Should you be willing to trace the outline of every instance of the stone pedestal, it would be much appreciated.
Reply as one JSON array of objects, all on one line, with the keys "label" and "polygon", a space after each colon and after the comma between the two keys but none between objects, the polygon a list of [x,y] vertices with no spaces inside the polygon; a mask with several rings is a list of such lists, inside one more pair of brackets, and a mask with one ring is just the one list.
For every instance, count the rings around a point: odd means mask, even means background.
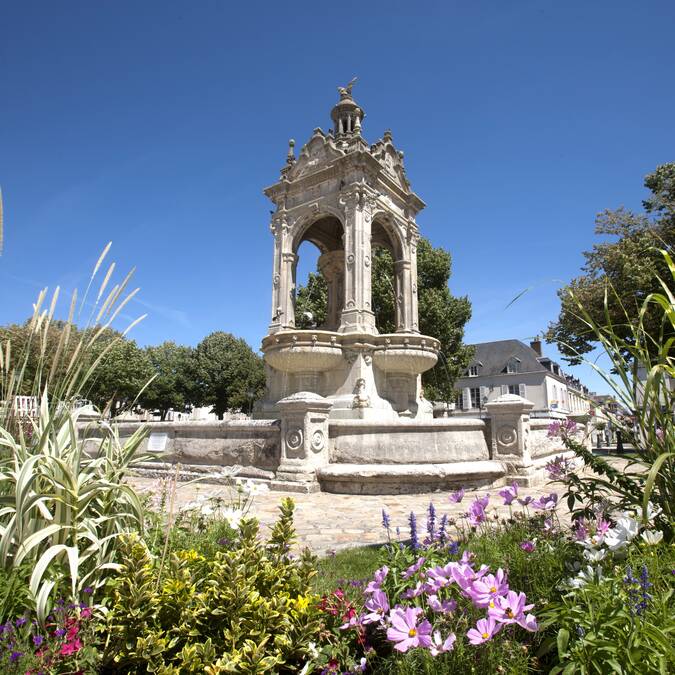
[{"label": "stone pedestal", "polygon": [[486,404],[486,408],[490,417],[491,435],[491,459],[502,462],[507,468],[507,480],[514,481],[519,485],[525,487],[532,485],[535,477],[535,468],[528,445],[530,426],[529,412],[535,407],[533,403],[517,395],[505,394]]},{"label": "stone pedestal", "polygon": [[304,492],[319,490],[316,474],[316,469],[329,463],[328,417],[332,406],[332,402],[315,393],[302,391],[280,400],[277,405],[281,418],[281,457],[273,487]]}]

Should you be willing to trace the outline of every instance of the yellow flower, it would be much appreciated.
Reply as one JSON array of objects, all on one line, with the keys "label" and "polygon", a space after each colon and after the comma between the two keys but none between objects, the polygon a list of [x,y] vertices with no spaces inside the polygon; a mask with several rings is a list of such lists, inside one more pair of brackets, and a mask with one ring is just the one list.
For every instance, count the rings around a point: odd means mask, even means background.
[{"label": "yellow flower", "polygon": [[294,603],[295,605],[295,609],[299,612],[305,612],[309,606],[311,598],[310,594],[303,596],[299,596],[295,599]]}]

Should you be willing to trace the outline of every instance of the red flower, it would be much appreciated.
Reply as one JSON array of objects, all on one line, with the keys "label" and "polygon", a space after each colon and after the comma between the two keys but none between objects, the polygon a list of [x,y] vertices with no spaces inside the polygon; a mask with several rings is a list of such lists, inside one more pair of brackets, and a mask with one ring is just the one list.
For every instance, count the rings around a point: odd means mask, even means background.
[{"label": "red flower", "polygon": [[67,642],[61,646],[60,654],[64,656],[68,656],[76,653],[82,648],[82,644],[80,640],[76,638],[71,642]]}]

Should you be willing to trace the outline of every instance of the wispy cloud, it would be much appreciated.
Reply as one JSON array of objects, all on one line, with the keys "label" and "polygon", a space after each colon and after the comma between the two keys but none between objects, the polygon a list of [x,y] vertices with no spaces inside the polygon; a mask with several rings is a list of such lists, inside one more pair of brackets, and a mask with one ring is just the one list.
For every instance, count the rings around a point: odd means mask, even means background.
[{"label": "wispy cloud", "polygon": [[163,305],[148,302],[135,297],[132,302],[137,304],[155,314],[186,327],[190,327],[190,322],[187,314],[185,311],[175,308]]}]

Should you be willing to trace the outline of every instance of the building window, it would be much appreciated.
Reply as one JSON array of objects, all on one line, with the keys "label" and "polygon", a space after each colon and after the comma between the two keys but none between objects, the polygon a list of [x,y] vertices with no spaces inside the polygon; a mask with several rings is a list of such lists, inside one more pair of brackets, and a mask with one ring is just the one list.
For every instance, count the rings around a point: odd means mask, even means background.
[{"label": "building window", "polygon": [[509,374],[514,374],[519,372],[520,363],[519,359],[513,357],[507,362],[506,371]]},{"label": "building window", "polygon": [[478,375],[478,365],[474,365],[469,367],[469,372],[468,370],[469,377],[477,377]]},{"label": "building window", "polygon": [[515,384],[517,385],[508,385],[508,393],[511,394],[515,395],[519,395],[519,385]]},{"label": "building window", "polygon": [[470,389],[471,403],[471,407],[480,409],[481,405],[481,392],[480,387],[475,387]]}]

